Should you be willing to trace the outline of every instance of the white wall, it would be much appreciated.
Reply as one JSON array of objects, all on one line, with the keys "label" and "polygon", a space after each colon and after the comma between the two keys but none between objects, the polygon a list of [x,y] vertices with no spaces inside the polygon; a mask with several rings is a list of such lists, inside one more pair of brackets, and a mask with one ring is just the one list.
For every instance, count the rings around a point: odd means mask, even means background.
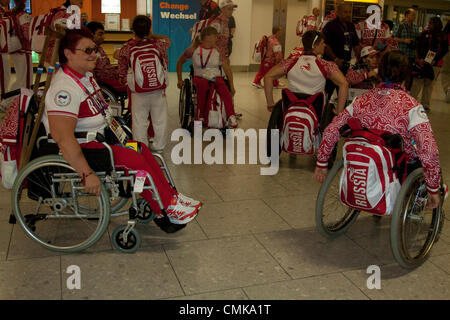
[{"label": "white wall", "polygon": [[252,0],[241,0],[234,2],[239,5],[235,10],[233,14],[236,22],[236,29],[235,34],[233,38],[233,49],[230,60],[232,66],[248,66],[250,63],[250,58],[251,54],[250,50],[251,36],[252,7]]}]

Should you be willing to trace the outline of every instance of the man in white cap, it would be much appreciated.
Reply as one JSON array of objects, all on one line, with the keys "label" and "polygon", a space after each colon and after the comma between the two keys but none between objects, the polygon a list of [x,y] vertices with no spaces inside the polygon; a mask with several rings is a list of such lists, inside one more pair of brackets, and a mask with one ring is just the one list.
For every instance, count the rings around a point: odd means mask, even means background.
[{"label": "man in white cap", "polygon": [[229,20],[233,13],[233,10],[238,6],[231,0],[220,0],[219,5],[220,11],[221,9],[221,13],[210,25],[215,28],[218,32],[218,39],[216,43],[216,47],[220,54],[223,61],[229,61],[228,44],[230,34],[228,24],[229,26]]}]

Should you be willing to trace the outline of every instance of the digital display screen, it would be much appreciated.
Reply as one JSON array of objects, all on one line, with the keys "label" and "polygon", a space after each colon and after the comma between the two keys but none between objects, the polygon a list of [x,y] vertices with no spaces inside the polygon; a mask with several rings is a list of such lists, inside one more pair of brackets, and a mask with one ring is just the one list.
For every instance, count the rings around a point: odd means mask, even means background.
[{"label": "digital display screen", "polygon": [[102,0],[101,3],[101,13],[104,14],[120,14],[121,12],[121,0]]},{"label": "digital display screen", "polygon": [[[25,7],[25,11],[29,13],[30,15],[31,13],[31,0],[26,0]],[[13,9],[15,6],[15,4],[13,0],[10,0],[10,4],[9,5],[10,9]]]}]

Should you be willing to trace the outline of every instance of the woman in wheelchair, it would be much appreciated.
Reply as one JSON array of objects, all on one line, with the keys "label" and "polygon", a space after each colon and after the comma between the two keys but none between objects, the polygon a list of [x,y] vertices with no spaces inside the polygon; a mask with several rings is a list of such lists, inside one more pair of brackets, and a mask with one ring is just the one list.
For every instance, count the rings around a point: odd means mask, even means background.
[{"label": "woman in wheelchair", "polygon": [[[201,32],[199,44],[195,43],[182,54],[177,62],[178,88],[182,88],[183,84],[182,75],[182,65],[192,58],[194,70],[194,77],[193,81],[197,92],[197,109],[196,120],[205,121],[208,112],[207,107],[208,94],[211,81],[215,83],[215,87],[218,93],[224,102],[229,127],[236,128],[238,125],[232,99],[235,93],[232,74],[229,64],[226,60],[222,60],[218,50],[215,48],[218,35],[217,29],[212,27],[206,27]],[[228,80],[230,85],[230,90],[221,75],[221,67],[222,67]]]},{"label": "woman in wheelchair", "polygon": [[433,209],[438,207],[440,200],[439,194],[441,179],[441,171],[439,163],[438,150],[428,118],[422,105],[409,95],[407,91],[402,85],[408,75],[408,58],[399,51],[392,51],[385,54],[382,58],[379,73],[383,81],[379,86],[356,98],[343,112],[339,114],[325,130],[319,149],[314,177],[317,182],[323,183],[328,173],[328,160],[332,151],[340,137],[340,129],[352,119],[358,119],[363,128],[379,130],[393,134],[401,135],[405,154],[408,162],[419,159],[423,168],[428,194],[427,209]]},{"label": "woman in wheelchair", "polygon": [[375,87],[377,83],[378,73],[378,66],[377,51],[371,46],[367,46],[361,49],[361,62],[353,66],[347,71],[346,78],[350,86],[354,88],[363,89],[371,89]]},{"label": "woman in wheelchair", "polygon": [[[87,133],[99,133],[103,134],[110,120],[108,106],[105,102],[100,92],[100,88],[92,76],[92,72],[96,66],[97,50],[91,34],[87,28],[83,27],[78,30],[67,30],[65,36],[61,41],[59,52],[59,57],[62,67],[56,74],[46,95],[43,122],[47,132],[61,150],[63,156],[67,161],[82,177],[86,192],[99,195],[101,191],[101,181],[92,170],[82,152],[82,148],[95,149],[105,148],[105,146],[97,141],[86,141]],[[162,201],[167,216],[163,215],[161,208],[153,198],[149,190],[142,191],[142,197],[149,202],[151,208],[156,214],[155,222],[166,232],[172,232],[176,231],[195,218],[202,204],[179,193],[169,185],[160,167],[147,147],[141,143],[141,152],[126,148],[121,145],[111,145],[115,165],[126,170],[143,170],[150,174]],[[157,221],[167,221],[168,216],[173,228],[162,227]]]},{"label": "woman in wheelchair", "polygon": [[[344,109],[348,90],[348,84],[345,77],[334,62],[328,62],[316,56],[324,54],[325,44],[323,34],[313,30],[307,32],[302,36],[302,40],[304,48],[304,54],[295,54],[290,56],[279,64],[273,67],[266,75],[264,79],[264,86],[268,112],[272,111],[281,112],[282,106],[282,100],[275,104],[273,97],[273,81],[287,74],[289,90],[302,98],[313,95],[319,92],[323,92],[325,89],[326,80],[330,79],[339,87],[338,94],[338,103],[336,113],[340,112]],[[316,109],[318,116],[322,115],[322,110]]]}]

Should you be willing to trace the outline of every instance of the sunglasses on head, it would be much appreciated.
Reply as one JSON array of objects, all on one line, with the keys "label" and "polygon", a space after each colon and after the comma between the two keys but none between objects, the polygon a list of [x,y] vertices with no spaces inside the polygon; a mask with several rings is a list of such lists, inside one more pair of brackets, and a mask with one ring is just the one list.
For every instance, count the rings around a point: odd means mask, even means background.
[{"label": "sunglasses on head", "polygon": [[92,47],[88,47],[84,49],[76,49],[74,50],[82,51],[87,54],[89,55],[93,52],[97,53],[98,51],[98,47],[96,46]]}]

